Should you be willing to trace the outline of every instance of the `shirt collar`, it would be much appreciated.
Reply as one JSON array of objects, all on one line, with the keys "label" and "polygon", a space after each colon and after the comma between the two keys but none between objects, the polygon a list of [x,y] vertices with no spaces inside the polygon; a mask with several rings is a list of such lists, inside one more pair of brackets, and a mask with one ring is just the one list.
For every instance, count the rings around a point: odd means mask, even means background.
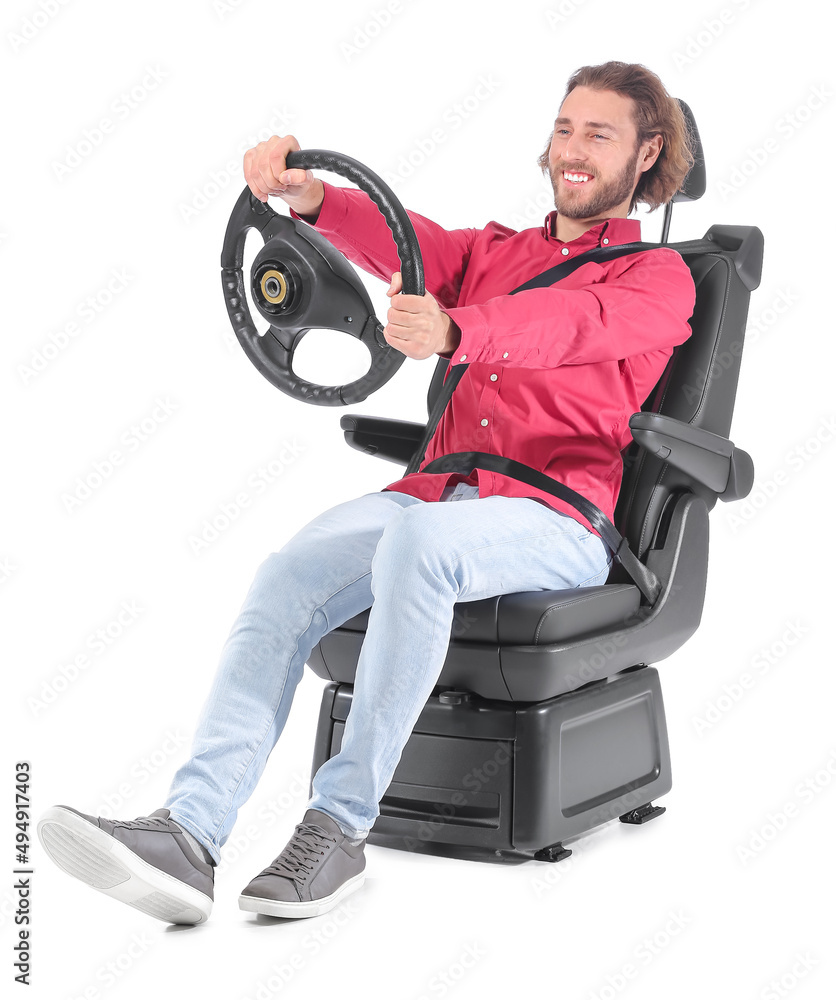
[{"label": "shirt collar", "polygon": [[641,240],[641,224],[639,219],[611,218],[591,228],[571,241],[562,241],[551,235],[558,212],[554,209],[546,216],[543,228],[543,235],[546,240],[558,246],[571,245],[570,250],[585,250],[596,246],[617,245]]}]

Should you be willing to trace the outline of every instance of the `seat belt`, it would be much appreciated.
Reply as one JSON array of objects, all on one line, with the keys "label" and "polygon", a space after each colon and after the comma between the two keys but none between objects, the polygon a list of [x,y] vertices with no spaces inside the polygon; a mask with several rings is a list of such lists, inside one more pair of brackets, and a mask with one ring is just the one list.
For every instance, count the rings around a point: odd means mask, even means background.
[{"label": "seat belt", "polygon": [[[582,495],[549,476],[522,463],[494,454],[478,452],[458,452],[439,457],[419,471],[423,473],[455,472],[468,475],[476,468],[494,472],[516,479],[559,498],[583,514],[597,531],[652,607],[662,587],[658,577],[641,562],[612,522],[606,516],[602,510]],[[467,369],[467,364],[456,368]]]},{"label": "seat belt", "polygon": [[[455,472],[469,476],[476,467],[508,476],[555,496],[582,513],[601,536],[650,605],[654,604],[661,590],[661,583],[654,573],[642,563],[603,511],[582,495],[538,470],[516,461],[489,453],[471,452],[454,453],[439,457],[419,471],[423,473]],[[608,261],[619,257],[661,248],[657,243],[633,242],[609,247],[598,247],[560,263],[514,289],[510,294],[554,284],[587,262]],[[457,384],[470,364],[459,364],[451,368],[429,417],[425,432],[406,470],[405,476],[418,472],[427,448]],[[718,247],[705,239],[663,246],[681,253],[717,251]]]}]

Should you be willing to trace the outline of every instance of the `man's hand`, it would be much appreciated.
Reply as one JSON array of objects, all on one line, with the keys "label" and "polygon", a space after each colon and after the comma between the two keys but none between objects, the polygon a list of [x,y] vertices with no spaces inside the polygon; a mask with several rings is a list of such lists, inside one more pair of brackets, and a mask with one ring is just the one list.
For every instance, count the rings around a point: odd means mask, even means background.
[{"label": "man's hand", "polygon": [[301,149],[298,140],[292,135],[281,137],[273,134],[268,140],[260,142],[244,154],[244,176],[251,191],[259,200],[266,203],[269,196],[278,196],[300,216],[317,217],[324,198],[323,182],[314,177],[311,170],[298,168],[286,170],[286,158],[289,153]]},{"label": "man's hand", "polygon": [[461,339],[461,331],[448,315],[442,311],[434,297],[428,291],[423,295],[409,295],[401,293],[402,283],[401,271],[396,271],[386,295],[391,296],[391,304],[387,314],[388,322],[383,331],[384,339],[391,345],[409,357],[418,360],[424,360],[437,353],[441,354],[454,352]]}]

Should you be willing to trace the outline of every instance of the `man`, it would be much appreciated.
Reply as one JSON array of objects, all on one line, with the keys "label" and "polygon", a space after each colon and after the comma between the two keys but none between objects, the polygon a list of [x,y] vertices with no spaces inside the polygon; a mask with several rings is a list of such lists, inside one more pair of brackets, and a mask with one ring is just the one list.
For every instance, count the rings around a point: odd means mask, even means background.
[{"label": "man", "polygon": [[[170,923],[202,923],[212,910],[214,868],[242,804],[249,798],[281,733],[310,652],[323,635],[371,607],[340,751],[317,770],[307,811],[281,854],[246,886],[238,900],[241,909],[284,917],[313,916],[327,911],[364,884],[364,843],[413,727],[436,683],[447,653],[455,603],[522,591],[591,586],[606,581],[612,557],[599,535],[573,507],[512,478],[476,470],[469,476],[418,472],[324,512],[261,565],[228,639],[187,760],[177,771],[164,807],[134,821],[107,821],[58,805],[43,815],[38,828],[43,845],[63,869],[108,894]],[[640,200],[656,209],[679,189],[692,161],[684,117],[657,77],[641,66],[613,62],[574,73],[539,164],[550,175],[556,205],[543,226],[516,233],[499,224],[450,232],[410,212],[424,259],[426,295],[403,295],[395,247],[386,223],[365,192],[325,184],[306,170],[286,170],[286,153],[300,148],[294,136],[275,136],[246,153],[243,170],[249,187],[262,201],[276,194],[358,265],[391,282],[385,339],[414,360],[440,356],[469,365],[428,447],[423,464],[452,451],[486,451],[520,461],[581,492],[611,517],[621,482],[621,451],[631,439],[627,422],[656,384],[675,345],[687,340],[695,293],[689,270],[675,250],[662,250],[582,266],[558,284],[509,296],[508,291],[552,266],[592,248],[639,240],[640,223],[627,217]],[[500,138],[483,163],[506,184]]]}]

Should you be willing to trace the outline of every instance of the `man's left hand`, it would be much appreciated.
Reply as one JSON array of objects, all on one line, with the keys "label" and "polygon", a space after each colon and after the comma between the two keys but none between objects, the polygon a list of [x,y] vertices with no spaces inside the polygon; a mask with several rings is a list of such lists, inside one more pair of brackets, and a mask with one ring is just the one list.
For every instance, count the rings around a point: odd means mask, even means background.
[{"label": "man's left hand", "polygon": [[401,293],[402,281],[401,271],[393,273],[392,282],[386,294],[392,299],[383,333],[385,341],[409,357],[418,360],[424,360],[435,354],[448,353],[455,349],[461,336],[459,329],[449,316],[441,310],[435,298],[428,292],[423,295],[412,295]]}]

